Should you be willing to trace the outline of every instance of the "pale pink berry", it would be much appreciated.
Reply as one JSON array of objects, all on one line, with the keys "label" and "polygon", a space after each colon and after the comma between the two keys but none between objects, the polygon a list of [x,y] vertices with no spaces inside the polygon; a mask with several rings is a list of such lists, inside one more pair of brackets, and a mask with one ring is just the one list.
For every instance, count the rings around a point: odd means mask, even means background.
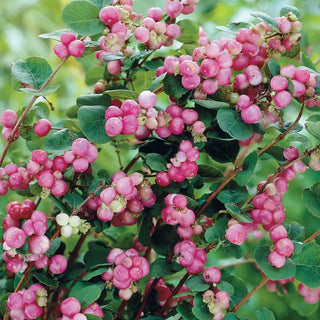
[{"label": "pale pink berry", "polygon": [[214,267],[209,267],[208,269],[204,270],[203,275],[203,279],[204,277],[205,282],[210,283],[216,283],[220,282],[221,278],[221,272],[218,268]]},{"label": "pale pink berry", "polygon": [[114,75],[118,75],[120,74],[122,70],[121,67],[122,63],[121,60],[112,60],[107,62],[107,69],[110,74]]},{"label": "pale pink berry", "polygon": [[74,160],[72,164],[73,167],[75,172],[84,172],[88,169],[89,165],[88,160],[84,158],[78,158]]},{"label": "pale pink berry", "polygon": [[23,309],[24,305],[24,302],[23,295],[19,292],[15,293],[11,293],[8,298],[7,303],[8,308],[11,310],[18,310]]},{"label": "pale pink berry", "polygon": [[141,43],[147,43],[149,40],[149,35],[150,31],[147,28],[143,27],[139,27],[134,31],[134,35],[137,40]]},{"label": "pale pink berry", "polygon": [[55,53],[59,58],[63,59],[69,56],[69,54],[68,47],[64,44],[60,42],[59,42],[55,44],[53,49]]},{"label": "pale pink berry", "polygon": [[126,115],[128,116],[124,116],[122,120],[122,129],[121,133],[125,135],[128,135],[133,134],[137,131],[139,124],[139,122],[137,118],[133,115]]},{"label": "pale pink berry", "polygon": [[64,181],[60,180],[55,180],[51,188],[51,192],[54,196],[59,197],[63,195],[67,192],[67,185]]},{"label": "pale pink berry", "polygon": [[92,314],[97,316],[101,318],[103,317],[103,312],[100,306],[95,302],[93,302],[93,303],[89,305],[89,306],[84,309],[82,313],[85,314]]},{"label": "pale pink berry", "polygon": [[280,225],[276,225],[271,228],[269,232],[270,233],[270,237],[273,242],[275,242],[279,241],[279,240],[287,237],[287,232],[284,226]]},{"label": "pale pink berry", "polygon": [[68,46],[69,43],[75,40],[76,40],[76,35],[74,33],[68,32],[63,32],[60,36],[61,41],[64,45]]},{"label": "pale pink berry", "polygon": [[183,6],[181,2],[175,0],[173,1],[167,1],[165,8],[165,10],[169,17],[174,18],[178,17],[182,12],[183,10]]},{"label": "pale pink berry", "polygon": [[241,117],[244,122],[249,123],[257,123],[261,120],[262,116],[262,114],[260,108],[256,105],[253,104],[246,108],[241,110]]},{"label": "pale pink berry", "polygon": [[286,259],[286,257],[277,253],[278,252],[274,251],[269,254],[268,259],[271,264],[277,268],[280,268],[284,266]]},{"label": "pale pink berry", "polygon": [[169,37],[173,39],[178,39],[181,35],[182,31],[179,25],[175,24],[169,24],[168,26],[167,24],[166,32],[165,34]]},{"label": "pale pink berry", "polygon": [[17,121],[17,115],[13,110],[9,109],[6,109],[0,116],[0,121],[1,123],[4,127],[13,129]]},{"label": "pale pink berry", "polygon": [[288,81],[285,77],[281,76],[274,76],[271,80],[270,85],[272,90],[277,91],[279,91],[286,90],[288,85]]},{"label": "pale pink berry", "polygon": [[115,7],[111,6],[106,6],[100,10],[99,16],[102,22],[106,25],[111,26],[120,20],[120,16],[121,17],[119,12]]},{"label": "pale pink berry", "polygon": [[71,41],[68,46],[68,50],[69,54],[75,57],[81,57],[83,54],[85,50],[85,46],[83,42],[79,40],[73,40],[75,41]]},{"label": "pale pink berry", "polygon": [[50,259],[49,266],[49,270],[54,274],[60,274],[64,272],[66,270],[67,266],[68,263],[66,258],[62,255],[61,255],[57,254],[59,255],[55,255]]},{"label": "pale pink berry", "polygon": [[107,135],[113,137],[120,134],[122,130],[123,125],[121,120],[118,118],[113,117],[111,118],[110,118],[106,121],[105,128]]},{"label": "pale pink berry", "polygon": [[4,234],[4,239],[7,245],[11,248],[18,248],[22,247],[25,241],[26,235],[23,230],[20,229],[16,227],[9,227]]},{"label": "pale pink berry", "polygon": [[294,246],[291,240],[287,238],[283,238],[278,241],[277,241],[275,246],[275,250],[277,253],[286,257],[290,256],[293,252],[294,250]]},{"label": "pale pink berry", "polygon": [[24,308],[24,317],[29,320],[35,319],[41,316],[43,309],[35,302],[34,302],[30,304],[26,304]]},{"label": "pale pink berry", "polygon": [[279,92],[273,97],[273,100],[275,104],[278,109],[281,109],[290,104],[291,100],[292,100],[292,96],[291,95],[288,91],[284,90]]},{"label": "pale pink berry", "polygon": [[68,317],[72,317],[76,314],[80,312],[81,308],[81,304],[80,303],[76,298],[70,297],[61,302],[60,309],[63,314],[64,315]]},{"label": "pale pink berry", "polygon": [[191,76],[183,76],[182,79],[182,83],[183,87],[189,90],[195,89],[195,88],[199,86],[200,82],[200,78],[199,75],[195,74]]},{"label": "pale pink berry", "polygon": [[213,80],[206,79],[201,83],[201,87],[204,93],[209,94],[214,94],[218,89],[218,82]]},{"label": "pale pink berry", "polygon": [[37,235],[33,236],[32,236],[29,241],[29,251],[35,254],[42,254],[49,250],[50,246],[50,242],[48,238],[44,235],[39,236]]},{"label": "pale pink berry", "polygon": [[228,240],[230,242],[234,244],[239,245],[243,243],[246,240],[247,236],[247,232],[245,227],[240,224],[234,224],[227,229],[226,233],[226,237]]},{"label": "pale pink berry", "polygon": [[89,150],[90,144],[88,140],[83,138],[77,138],[72,144],[72,150],[74,154],[82,157],[87,155],[87,154]]},{"label": "pale pink berry", "polygon": [[49,121],[45,119],[39,119],[34,126],[34,131],[37,136],[42,137],[47,135],[50,131],[52,126],[51,125],[50,121]]},{"label": "pale pink berry", "polygon": [[288,160],[291,161],[299,157],[299,150],[298,148],[294,146],[289,146],[291,147],[286,148],[283,152],[284,157]]}]

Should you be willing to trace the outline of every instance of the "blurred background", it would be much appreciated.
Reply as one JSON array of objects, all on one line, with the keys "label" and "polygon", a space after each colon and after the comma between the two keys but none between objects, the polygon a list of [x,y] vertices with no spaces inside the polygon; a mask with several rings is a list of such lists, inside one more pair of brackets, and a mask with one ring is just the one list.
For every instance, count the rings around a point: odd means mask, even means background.
[{"label": "blurred background", "polygon": [[[11,83],[9,66],[12,62],[31,56],[39,56],[47,59],[53,68],[60,62],[53,52],[52,48],[55,42],[51,40],[39,38],[38,35],[65,28],[61,16],[62,8],[71,1],[65,0],[12,0],[8,1],[0,0],[0,112],[9,108],[16,111],[28,103],[31,98],[27,94],[14,90]],[[226,35],[219,31],[214,27],[226,25],[230,22],[247,21],[257,22],[249,15],[254,11],[262,11],[274,17],[279,15],[280,8],[285,5],[294,5],[300,9],[303,26],[302,32],[303,36],[301,44],[303,51],[308,53],[311,59],[319,65],[320,51],[320,0],[298,0],[294,1],[284,0],[280,1],[276,0],[201,0],[194,13],[186,18],[194,20],[210,35],[210,39],[219,38]],[[66,118],[66,110],[75,104],[76,99],[79,95],[92,92],[92,85],[87,85],[85,77],[85,71],[94,66],[96,62],[93,54],[77,62],[75,59],[69,59],[66,66],[59,72],[53,83],[62,85],[57,92],[48,99],[53,103],[55,109],[50,116],[51,122],[57,122],[61,119]],[[276,315],[276,319],[319,319],[318,305],[306,305],[302,298],[295,301],[288,301],[282,292],[283,297],[279,297],[276,293],[271,293],[264,287],[240,310],[239,315],[254,319],[254,310],[264,306],[271,309]],[[297,221],[305,226],[305,238],[311,234],[320,227],[320,223],[305,208],[301,199],[301,190],[320,180],[319,174],[310,171],[300,176],[290,183],[289,191],[284,197],[284,204],[287,216],[287,222]],[[109,144],[104,147],[96,168],[104,168],[113,173],[115,169],[116,154],[113,146]],[[259,282],[261,277],[255,272],[253,265],[245,265],[238,268],[237,275],[245,281],[249,290]],[[274,160],[263,161],[263,166],[258,166],[256,174],[252,181],[252,187],[271,173],[275,172],[277,166]],[[23,141],[14,143],[7,161],[11,160],[18,164],[25,163],[25,152],[31,154],[25,149]],[[148,7],[157,6],[164,8],[165,0],[135,0],[135,12],[146,14]],[[16,199],[16,193],[10,193],[6,196],[0,198],[0,215],[5,215],[5,204]],[[128,163],[132,153],[124,151],[128,146],[120,146],[124,164]],[[296,113],[294,107],[285,113],[285,120],[296,118]],[[216,262],[223,257],[218,254],[210,257],[212,262]],[[307,315],[302,317],[299,313],[300,308],[305,308]],[[0,151],[5,144],[0,138]],[[302,151],[303,145],[297,145]]]}]

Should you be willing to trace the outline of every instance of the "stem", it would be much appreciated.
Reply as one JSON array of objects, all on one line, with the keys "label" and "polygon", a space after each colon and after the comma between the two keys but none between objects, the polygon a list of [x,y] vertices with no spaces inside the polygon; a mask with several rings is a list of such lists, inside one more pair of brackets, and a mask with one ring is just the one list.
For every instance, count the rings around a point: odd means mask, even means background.
[{"label": "stem", "polygon": [[239,172],[239,168],[236,168],[231,175],[228,176],[226,180],[224,180],[220,186],[211,194],[196,214],[196,218],[198,218],[203,212],[211,202],[220,192],[238,173]]},{"label": "stem", "polygon": [[73,250],[70,254],[68,261],[68,265],[72,264],[77,258],[79,254],[79,252],[86,238],[89,233],[89,231],[86,233],[81,235],[76,245]]},{"label": "stem", "polygon": [[114,145],[118,160],[120,168],[120,171],[123,171],[123,166],[121,160],[119,147],[119,143],[118,140],[115,139],[114,141]]},{"label": "stem", "polygon": [[303,244],[308,243],[312,241],[317,238],[320,234],[320,229],[318,230],[309,237],[302,243],[305,243]]},{"label": "stem", "polygon": [[279,134],[273,141],[263,148],[257,153],[258,155],[259,156],[271,147],[283,139],[287,134],[291,132],[298,123],[301,118],[306,105],[306,103],[304,102],[296,119],[288,129],[282,133]]},{"label": "stem", "polygon": [[140,157],[140,156],[139,152],[130,162],[123,171],[124,173],[128,173],[129,169],[130,170]]},{"label": "stem", "polygon": [[265,284],[266,284],[269,279],[265,276],[264,276],[261,282],[254,287],[245,297],[241,299],[231,311],[231,312],[235,312],[252,296]]},{"label": "stem", "polygon": [[239,266],[244,264],[255,263],[255,260],[253,259],[247,259],[245,260],[244,260],[237,262],[224,265],[218,265],[217,268],[222,269],[234,267]]},{"label": "stem", "polygon": [[165,311],[167,308],[171,299],[177,294],[183,285],[186,281],[188,279],[189,275],[187,272],[182,279],[181,279],[179,283],[173,290],[171,294],[157,315],[162,316]]},{"label": "stem", "polygon": [[[0,166],[2,166],[2,164],[7,153],[11,145],[14,140],[15,133],[19,130],[21,124],[25,118],[32,107],[34,103],[40,95],[34,95],[26,108],[17,122],[14,128],[12,133],[9,138],[9,140],[6,145],[2,153],[0,160]],[[60,69],[67,59],[68,58],[64,58],[59,64],[39,90],[40,93],[44,88],[46,88],[58,71]]]},{"label": "stem", "polygon": [[146,305],[150,297],[151,293],[155,288],[160,280],[160,277],[156,278],[155,277],[147,292],[146,293],[144,298],[134,318],[132,319],[137,320],[138,320]]},{"label": "stem", "polygon": [[120,305],[118,309],[117,310],[118,313],[123,314],[126,306],[127,305],[127,301],[125,300],[123,300]]}]

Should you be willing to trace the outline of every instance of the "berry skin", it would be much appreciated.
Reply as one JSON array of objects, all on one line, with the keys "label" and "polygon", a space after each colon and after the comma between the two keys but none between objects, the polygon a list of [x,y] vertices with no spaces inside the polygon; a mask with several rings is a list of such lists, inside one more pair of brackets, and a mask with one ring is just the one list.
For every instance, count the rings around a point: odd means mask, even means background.
[{"label": "berry skin", "polygon": [[67,266],[67,259],[62,255],[55,255],[50,259],[49,266],[49,270],[54,274],[60,274],[64,272],[66,270]]},{"label": "berry skin", "polygon": [[39,119],[34,126],[34,131],[37,136],[42,137],[47,135],[50,131],[52,126],[50,122],[48,120],[44,119]]},{"label": "berry skin", "polygon": [[64,315],[68,317],[73,317],[75,314],[80,313],[81,307],[80,302],[76,299],[72,297],[69,297],[62,302],[60,306],[60,309],[63,314]]},{"label": "berry skin", "polygon": [[55,44],[53,49],[55,53],[59,58],[63,59],[69,56],[69,54],[68,47],[62,43],[60,42],[59,42]]},{"label": "berry skin", "polygon": [[16,227],[9,227],[11,228],[7,229],[4,235],[4,239],[7,245],[11,248],[18,248],[22,247],[25,241],[26,235],[23,230],[20,229]]},{"label": "berry skin", "polygon": [[67,32],[65,32],[61,34],[60,38],[62,43],[66,46],[68,46],[70,42],[74,41],[75,39],[76,41],[76,35],[73,33]]},{"label": "berry skin", "polygon": [[205,282],[210,283],[216,283],[220,282],[221,278],[221,272],[218,268],[214,267],[211,267],[207,269],[203,272],[203,277]]},{"label": "berry skin", "polygon": [[257,123],[261,121],[262,116],[260,108],[256,105],[251,105],[245,109],[242,110],[241,113],[242,120],[247,123]]},{"label": "berry skin", "polygon": [[75,40],[71,42],[70,42],[68,46],[68,50],[69,54],[75,57],[81,57],[83,54],[85,50],[85,46],[83,42],[79,40]]},{"label": "berry skin", "polygon": [[100,10],[99,16],[102,22],[106,25],[111,26],[120,20],[120,15],[119,11],[115,8],[111,6],[106,6]]},{"label": "berry skin", "polygon": [[226,237],[228,240],[230,242],[234,244],[239,245],[243,243],[246,240],[247,236],[247,232],[245,228],[245,227],[240,224],[234,224],[227,229],[226,233]]},{"label": "berry skin", "polygon": [[268,259],[271,264],[277,268],[280,268],[284,266],[286,259],[286,257],[277,253],[278,252],[274,251],[269,254]]},{"label": "berry skin", "polygon": [[7,128],[13,129],[17,121],[17,115],[13,110],[7,109],[0,115],[0,121],[3,126]]}]

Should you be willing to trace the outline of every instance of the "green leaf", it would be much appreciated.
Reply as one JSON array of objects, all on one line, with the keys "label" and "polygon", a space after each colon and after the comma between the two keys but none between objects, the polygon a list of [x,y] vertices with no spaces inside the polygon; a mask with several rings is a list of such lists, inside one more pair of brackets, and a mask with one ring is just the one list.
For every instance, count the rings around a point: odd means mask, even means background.
[{"label": "green leaf", "polygon": [[55,86],[49,86],[43,89],[43,90],[39,92],[39,95],[43,96],[47,96],[46,97],[51,95],[57,91],[60,86],[61,85],[57,85]]},{"label": "green leaf", "polygon": [[180,26],[181,30],[181,35],[177,40],[182,43],[188,43],[186,44],[193,43],[197,43],[199,39],[199,25],[193,21],[188,19],[183,19],[176,23]]},{"label": "green leaf", "polygon": [[93,4],[100,10],[104,7],[110,5],[112,2],[112,0],[87,0],[89,1]]},{"label": "green leaf", "polygon": [[295,278],[310,288],[315,289],[320,286],[320,246],[315,243],[311,242],[309,243],[303,244],[301,252],[299,254],[293,255],[293,260],[296,265],[296,271]]},{"label": "green leaf", "polygon": [[62,33],[66,32],[70,32],[69,31],[68,29],[59,29],[61,30],[57,30],[50,33],[40,34],[39,36],[40,38],[51,39],[59,41],[61,40],[60,38]]},{"label": "green leaf", "polygon": [[102,57],[105,62],[117,60],[124,60],[125,57],[124,56],[122,53],[116,54],[108,53]]},{"label": "green leaf", "polygon": [[107,265],[107,256],[109,253],[111,249],[109,248],[104,247],[100,246],[94,246],[93,248],[89,249],[86,253],[84,257],[84,262],[86,266],[87,270],[88,269],[94,268],[101,265]]},{"label": "green leaf", "polygon": [[237,157],[240,148],[239,146],[239,142],[236,140],[229,141],[225,141],[213,139],[208,139],[208,141],[204,149],[208,154],[210,157],[219,162],[223,163],[230,162],[234,162]]},{"label": "green leaf", "polygon": [[151,237],[151,230],[152,230],[154,226],[152,220],[152,215],[150,214],[145,214],[139,219],[140,223],[139,230],[138,239],[141,244],[145,246],[149,246],[150,245]]},{"label": "green leaf", "polygon": [[227,313],[224,317],[223,319],[226,320],[237,320],[239,319],[236,315],[235,313]]},{"label": "green leaf", "polygon": [[[232,180],[219,194],[217,197],[218,200],[225,204],[228,203],[237,203],[247,199],[248,195],[248,191],[246,187],[244,186],[239,186],[236,182]],[[217,184],[213,184],[210,188],[211,190],[215,190],[218,186]]]},{"label": "green leaf", "polygon": [[192,312],[192,308],[191,304],[185,301],[180,301],[177,307],[177,312],[181,315],[184,320],[196,320],[196,319]]},{"label": "green leaf", "polygon": [[85,94],[87,95],[82,95],[78,97],[76,102],[77,104],[77,106],[90,106],[97,105],[110,106],[112,102],[111,103],[111,99],[110,95],[106,94]]},{"label": "green leaf", "polygon": [[245,22],[234,22],[230,23],[225,26],[217,26],[216,29],[220,31],[226,32],[232,34],[236,34],[237,31],[242,28],[246,28],[249,29],[252,25],[252,24]]},{"label": "green leaf", "polygon": [[166,170],[167,168],[167,162],[165,158],[159,154],[157,153],[148,153],[145,159],[146,164],[150,167],[150,169],[157,172]]},{"label": "green leaf", "polygon": [[264,307],[260,310],[256,310],[255,313],[256,316],[258,320],[275,320],[275,316],[274,316],[273,312],[268,309]]},{"label": "green leaf", "polygon": [[88,86],[93,85],[98,81],[101,79],[103,79],[104,71],[104,67],[100,66],[95,66],[87,71],[85,75],[85,81]]},{"label": "green leaf", "polygon": [[154,91],[155,90],[160,87],[160,86],[164,79],[167,75],[167,73],[163,73],[163,74],[158,77],[157,77],[151,82],[149,86],[146,90]]},{"label": "green leaf", "polygon": [[313,136],[317,139],[319,140],[320,138],[320,121],[316,122],[306,122],[305,125],[307,131]]},{"label": "green leaf", "polygon": [[202,177],[218,178],[223,176],[223,172],[219,169],[218,168],[207,165],[198,165],[198,174]]},{"label": "green leaf", "polygon": [[100,275],[105,272],[106,272],[106,268],[104,267],[91,271],[86,273],[82,279],[84,281],[88,281],[95,277]]},{"label": "green leaf", "polygon": [[234,287],[229,282],[225,281],[221,281],[217,284],[217,288],[221,291],[224,291],[228,293],[228,294],[230,298],[234,293]]},{"label": "green leaf", "polygon": [[242,298],[246,296],[248,292],[245,282],[241,279],[237,277],[233,276],[231,276],[227,278],[226,281],[231,284],[234,289],[234,292],[230,297],[230,308],[232,308],[231,306],[235,306]]},{"label": "green leaf", "polygon": [[243,170],[239,172],[235,178],[236,182],[241,186],[243,186],[249,183],[253,175],[258,159],[257,153],[254,151],[247,156],[244,161],[242,167]]},{"label": "green leaf", "polygon": [[229,109],[230,107],[231,106],[227,103],[222,101],[208,100],[210,99],[204,100],[195,99],[190,101],[197,103],[196,104],[201,106],[207,109]]},{"label": "green leaf", "polygon": [[99,11],[97,7],[91,3],[87,1],[72,1],[63,9],[62,14],[62,18],[64,22],[72,31],[80,34],[89,36],[97,34],[103,31],[105,27],[101,20],[99,18]]},{"label": "green leaf", "polygon": [[302,65],[307,67],[315,71],[317,71],[316,67],[310,58],[306,53],[302,52],[301,53],[300,55],[301,59]]},{"label": "green leaf", "polygon": [[139,94],[137,92],[129,90],[119,89],[117,90],[108,90],[104,91],[104,94],[108,94],[112,99],[127,100],[127,99],[138,100],[138,98]]},{"label": "green leaf", "polygon": [[61,153],[68,150],[71,150],[71,148],[73,141],[72,137],[67,129],[63,129],[58,131],[57,131],[50,133],[50,134],[45,142],[44,148],[46,152],[61,152]]},{"label": "green leaf", "polygon": [[37,57],[31,57],[23,61],[18,61],[13,63],[11,67],[11,71],[14,78],[25,84],[31,85],[33,88],[40,89],[44,83],[48,80],[52,72],[51,66],[49,64],[45,59]]},{"label": "green leaf", "polygon": [[223,238],[228,225],[228,219],[226,215],[223,215],[217,219],[214,225],[208,228],[205,233],[205,240],[208,242],[213,243],[211,242],[216,242]]},{"label": "green leaf", "polygon": [[291,50],[284,52],[282,55],[289,58],[295,58],[300,52],[300,44],[297,44],[293,46]]},{"label": "green leaf", "polygon": [[[100,320],[103,319],[93,314],[90,314],[86,313],[85,315],[87,319],[88,320]],[[113,320],[113,317],[112,318]]]},{"label": "green leaf", "polygon": [[53,278],[52,276],[43,271],[33,271],[31,274],[42,284],[46,285],[47,286],[55,286],[57,283]]},{"label": "green leaf", "polygon": [[312,143],[309,138],[304,135],[297,133],[289,133],[291,134],[286,136],[286,140],[290,145],[294,143],[292,142],[297,142],[301,143],[304,147],[306,149],[308,149],[312,147]]},{"label": "green leaf", "polygon": [[312,304],[306,302],[302,296],[297,292],[293,292],[295,293],[283,295],[285,298],[289,306],[294,310],[300,315],[304,317],[307,317],[307,319],[312,316],[319,307],[319,302]]},{"label": "green leaf", "polygon": [[204,281],[202,274],[198,274],[200,275],[195,275],[190,277],[186,282],[186,286],[192,291],[190,292],[198,292],[207,290],[209,288],[209,284]]},{"label": "green leaf", "polygon": [[81,196],[78,191],[77,192],[76,190],[71,193],[66,194],[64,198],[67,203],[72,207],[78,207],[84,200]]},{"label": "green leaf", "polygon": [[73,280],[79,277],[85,270],[85,266],[83,263],[79,262],[75,262],[73,263],[68,265],[67,269],[64,274],[63,281],[68,281]]},{"label": "green leaf", "polygon": [[296,222],[294,222],[290,224],[283,224],[287,231],[287,237],[292,240],[297,240],[301,238],[304,228],[304,226],[302,226],[298,223]]},{"label": "green leaf", "polygon": [[241,118],[237,112],[231,109],[219,109],[217,115],[217,120],[219,125],[222,130],[226,132],[231,136],[236,139],[241,140],[245,140],[249,138],[252,134],[253,129],[251,125],[245,123]]},{"label": "green leaf", "polygon": [[168,75],[167,74],[163,80],[164,89],[166,94],[170,96],[172,96],[177,99],[181,98],[182,96],[188,92],[188,90],[183,87],[181,83],[181,76]]},{"label": "green leaf", "polygon": [[39,95],[39,91],[35,89],[31,88],[20,88],[19,91],[21,91],[31,95]]},{"label": "green leaf", "polygon": [[106,134],[105,127],[106,120],[105,119],[105,113],[107,109],[105,106],[100,106],[96,105],[94,106],[82,106],[78,111],[78,116],[80,123],[81,129],[88,139],[93,142],[101,144],[106,143],[112,139]]},{"label": "green leaf", "polygon": [[152,277],[159,277],[172,274],[182,270],[183,267],[176,262],[171,262],[169,261],[165,258],[157,258],[151,265],[151,273]]},{"label": "green leaf", "polygon": [[158,254],[166,256],[171,252],[175,245],[179,240],[179,237],[176,231],[176,227],[169,225],[164,225],[159,228],[155,230],[151,237],[151,243],[153,248]]},{"label": "green leaf", "polygon": [[277,268],[271,265],[269,261],[268,262],[268,257],[270,253],[270,248],[267,246],[260,246],[256,248],[255,253],[255,260],[259,268],[264,272],[267,277],[274,281],[277,280],[287,279],[295,275],[296,271],[296,266],[294,262],[290,259],[287,258],[286,261],[285,265],[281,268]]},{"label": "green leaf", "polygon": [[50,242],[50,247],[48,251],[46,253],[47,256],[49,257],[53,256],[60,246],[61,244],[61,238],[56,238],[51,241]]},{"label": "green leaf", "polygon": [[270,59],[268,64],[268,68],[272,75],[272,76],[276,76],[276,75],[280,74],[280,67],[279,63],[275,60],[274,59]]},{"label": "green leaf", "polygon": [[267,149],[259,158],[262,160],[270,159],[274,159],[280,162],[286,162],[286,160],[283,155],[284,148],[279,146],[273,146]]},{"label": "green leaf", "polygon": [[239,207],[231,204],[230,203],[226,203],[228,204],[225,204],[226,209],[230,215],[237,219],[239,222],[250,223],[254,221],[247,215],[248,214],[243,213]]},{"label": "green leaf", "polygon": [[261,21],[266,23],[267,25],[271,27],[275,30],[278,31],[278,25],[276,21],[270,16],[262,12],[255,12],[250,14],[252,15],[252,16],[257,18]]},{"label": "green leaf", "polygon": [[213,316],[213,314],[209,312],[209,310],[206,304],[203,302],[202,293],[198,293],[194,298],[193,302],[194,304],[193,308],[192,309],[193,314],[195,315],[197,319],[202,320],[212,320]]},{"label": "green leaf", "polygon": [[74,292],[73,293],[73,297],[77,299],[80,303],[83,309],[89,305],[99,299],[100,296],[102,292],[102,288],[100,286],[94,285],[90,285],[82,288],[81,289]]},{"label": "green leaf", "polygon": [[318,218],[320,218],[320,182],[319,182],[315,184],[310,188],[306,189],[304,189],[302,194],[304,203],[308,210],[311,214]]},{"label": "green leaf", "polygon": [[280,9],[280,16],[283,16],[289,13],[290,12],[291,12],[299,18],[300,13],[299,9],[295,8],[297,7],[291,6],[285,6]]}]

